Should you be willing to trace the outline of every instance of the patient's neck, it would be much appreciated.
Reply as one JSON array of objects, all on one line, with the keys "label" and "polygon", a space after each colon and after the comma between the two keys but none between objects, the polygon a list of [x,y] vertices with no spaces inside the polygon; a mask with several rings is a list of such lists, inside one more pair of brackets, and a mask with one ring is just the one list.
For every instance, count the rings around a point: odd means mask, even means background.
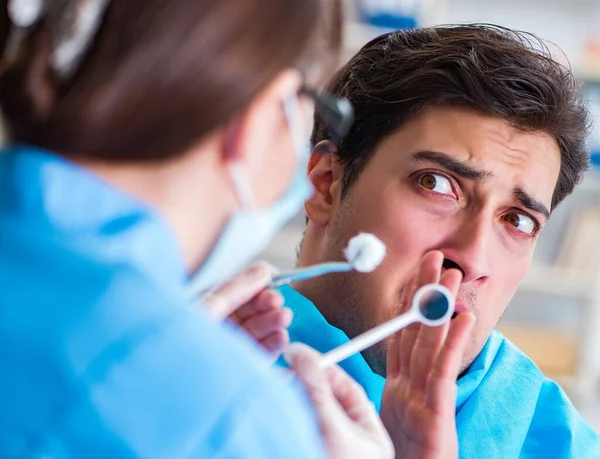
[{"label": "patient's neck", "polygon": [[[332,301],[331,290],[328,286],[327,279],[329,275],[323,276],[299,282],[292,285],[293,288],[313,303],[329,323],[335,316],[333,313],[334,304],[330,304]],[[311,228],[309,223],[302,240],[297,260],[297,267],[305,267],[314,265],[326,261],[323,254],[327,252],[321,247],[319,247],[319,240],[313,233],[314,228]]]},{"label": "patient's neck", "polygon": [[293,284],[292,287],[298,292],[314,304],[316,308],[320,311],[329,324],[333,325],[339,328],[340,324],[337,324],[335,311],[337,306],[335,303],[335,298],[332,298],[331,292],[327,293],[327,286],[323,281],[328,275],[322,277],[303,281]]}]

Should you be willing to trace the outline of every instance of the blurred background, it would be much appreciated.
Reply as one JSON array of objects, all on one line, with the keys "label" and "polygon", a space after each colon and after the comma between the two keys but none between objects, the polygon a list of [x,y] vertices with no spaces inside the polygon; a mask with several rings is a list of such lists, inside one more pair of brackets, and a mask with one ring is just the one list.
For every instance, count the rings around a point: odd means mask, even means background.
[{"label": "blurred background", "polygon": [[[534,33],[550,42],[557,59],[570,66],[581,84],[596,121],[590,144],[594,166],[581,186],[557,208],[540,239],[532,268],[501,321],[498,328],[537,363],[545,374],[561,383],[583,415],[596,429],[600,430],[600,165],[600,13],[600,0],[347,0],[347,15],[344,60],[353,55],[370,39],[394,29],[452,23],[487,22]],[[304,220],[300,214],[278,236],[264,254],[265,258],[282,270],[294,266],[296,249],[302,236]]]},{"label": "blurred background", "polygon": [[[593,165],[582,185],[557,208],[539,241],[532,268],[501,321],[498,328],[537,363],[545,374],[561,383],[583,415],[596,429],[600,429],[600,122],[600,0],[345,0],[347,8],[343,61],[355,54],[366,42],[379,35],[395,29],[453,23],[487,22],[534,33],[548,42],[556,58],[569,65],[580,82],[596,121],[590,141]],[[297,247],[301,239],[304,226],[304,215],[298,215],[275,239],[262,256],[281,270],[294,266]]]}]

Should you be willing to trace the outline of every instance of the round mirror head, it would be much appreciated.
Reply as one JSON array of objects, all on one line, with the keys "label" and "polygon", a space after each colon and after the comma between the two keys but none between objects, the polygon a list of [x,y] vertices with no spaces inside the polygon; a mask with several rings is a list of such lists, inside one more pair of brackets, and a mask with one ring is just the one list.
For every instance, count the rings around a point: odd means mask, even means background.
[{"label": "round mirror head", "polygon": [[443,324],[453,316],[455,304],[454,299],[450,291],[444,286],[437,284],[427,284],[420,288],[415,294],[413,298],[413,309],[418,312],[421,318],[420,321],[425,324],[431,326],[437,326]]}]

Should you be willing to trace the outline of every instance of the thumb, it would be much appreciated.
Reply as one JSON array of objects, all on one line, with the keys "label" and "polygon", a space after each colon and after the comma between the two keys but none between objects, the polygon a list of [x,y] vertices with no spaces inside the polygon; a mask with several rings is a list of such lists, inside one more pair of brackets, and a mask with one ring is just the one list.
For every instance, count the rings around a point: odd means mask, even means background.
[{"label": "thumb", "polygon": [[289,345],[284,354],[284,358],[288,362],[298,378],[304,385],[317,415],[324,437],[327,438],[329,433],[335,426],[339,420],[340,408],[336,400],[328,377],[327,370],[321,363],[322,355],[313,349],[301,343],[293,343]]},{"label": "thumb", "polygon": [[292,343],[287,348],[283,356],[298,378],[304,385],[319,417],[329,414],[334,405],[334,401],[333,392],[327,376],[326,370],[321,363],[322,355],[310,347],[300,343]]},{"label": "thumb", "polygon": [[322,363],[322,355],[305,345],[298,343],[294,343],[289,346],[284,356],[306,388],[314,407],[325,442],[331,447],[338,445],[340,440],[356,434],[367,435],[384,450],[393,451],[393,445],[373,405],[367,397],[361,386],[336,364],[325,368]]},{"label": "thumb", "polygon": [[219,319],[224,319],[249,301],[267,286],[276,271],[274,267],[263,261],[258,261],[250,266],[217,289],[209,292],[202,298],[202,302],[211,315]]}]

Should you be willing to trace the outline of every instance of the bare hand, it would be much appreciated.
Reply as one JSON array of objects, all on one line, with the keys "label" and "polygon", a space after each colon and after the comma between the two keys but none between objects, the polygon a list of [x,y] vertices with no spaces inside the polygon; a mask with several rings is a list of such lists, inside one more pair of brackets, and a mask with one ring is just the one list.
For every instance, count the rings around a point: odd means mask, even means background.
[{"label": "bare hand", "polygon": [[[462,312],[448,324],[437,327],[432,327],[416,324],[396,334],[392,339],[388,347],[386,383],[382,400],[381,417],[393,441],[398,458],[443,459],[458,458],[458,444],[455,421],[455,408],[457,389],[456,383],[464,351],[474,323],[474,316],[469,312]],[[458,270],[450,269],[441,274],[443,259],[442,252],[431,252],[425,256],[404,297],[403,310],[409,309],[414,292],[421,286],[430,283],[439,283],[445,286],[456,296],[463,276]]]},{"label": "bare hand", "polygon": [[283,307],[284,297],[278,292],[266,287],[272,279],[275,269],[267,263],[262,261],[253,264],[224,285],[215,290],[208,293],[203,299],[203,303],[212,315],[220,320],[227,318],[237,324],[266,349],[276,359],[283,351],[289,342],[289,336],[287,330],[292,320],[292,310]]},{"label": "bare hand", "polygon": [[363,389],[337,365],[323,368],[321,364],[321,354],[304,345],[293,343],[285,353],[286,359],[305,386],[314,406],[329,458],[337,459],[394,458],[393,445],[374,407],[367,397]]}]

